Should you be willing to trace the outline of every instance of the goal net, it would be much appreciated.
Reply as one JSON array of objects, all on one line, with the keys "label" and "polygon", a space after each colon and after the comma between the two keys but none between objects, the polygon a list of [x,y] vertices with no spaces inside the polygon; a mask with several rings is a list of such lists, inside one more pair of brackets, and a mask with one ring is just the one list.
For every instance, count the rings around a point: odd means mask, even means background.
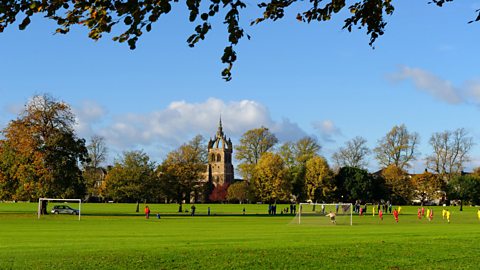
[{"label": "goal net", "polygon": [[352,215],[353,207],[351,203],[321,204],[323,203],[300,203],[298,210],[292,224],[299,224],[322,225],[353,225]]},{"label": "goal net", "polygon": [[[77,215],[79,220],[81,220],[81,199],[66,199],[44,198],[39,198],[38,205],[38,209],[37,213],[38,215],[38,219],[40,219],[42,215],[47,214],[64,214]],[[49,206],[49,202],[54,202],[54,205]]]}]

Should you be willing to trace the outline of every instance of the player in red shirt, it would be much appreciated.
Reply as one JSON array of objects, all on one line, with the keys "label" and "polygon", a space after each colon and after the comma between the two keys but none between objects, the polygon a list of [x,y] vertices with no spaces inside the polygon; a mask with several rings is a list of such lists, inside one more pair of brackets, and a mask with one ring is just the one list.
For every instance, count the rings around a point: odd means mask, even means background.
[{"label": "player in red shirt", "polygon": [[380,219],[383,221],[383,212],[380,208],[378,214]]},{"label": "player in red shirt", "polygon": [[145,214],[146,219],[149,219],[150,210],[148,206],[145,206],[144,212]]},{"label": "player in red shirt", "polygon": [[399,214],[396,208],[395,208],[393,212],[393,215],[397,223],[398,223],[399,219],[398,218]]},{"label": "player in red shirt", "polygon": [[420,208],[418,208],[417,213],[418,219],[422,219],[422,212]]}]

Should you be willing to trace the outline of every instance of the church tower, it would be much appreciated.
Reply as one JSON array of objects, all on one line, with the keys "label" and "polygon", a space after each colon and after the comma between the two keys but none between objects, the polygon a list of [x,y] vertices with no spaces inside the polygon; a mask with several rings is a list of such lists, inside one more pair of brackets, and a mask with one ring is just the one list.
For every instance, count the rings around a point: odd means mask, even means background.
[{"label": "church tower", "polygon": [[222,122],[220,117],[219,126],[217,132],[214,138],[209,140],[208,145],[208,167],[207,172],[208,176],[208,180],[216,186],[226,183],[230,184],[234,182],[234,170],[232,162],[232,156],[233,150],[232,143],[229,137],[227,141],[227,137],[223,132]]}]

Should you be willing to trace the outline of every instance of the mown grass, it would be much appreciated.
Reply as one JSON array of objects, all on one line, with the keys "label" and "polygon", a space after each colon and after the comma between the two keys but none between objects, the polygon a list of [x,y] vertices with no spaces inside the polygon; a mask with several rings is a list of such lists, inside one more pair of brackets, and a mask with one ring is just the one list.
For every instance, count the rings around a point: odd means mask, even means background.
[{"label": "mown grass", "polygon": [[[480,269],[480,223],[476,216],[476,208],[466,206],[462,213],[452,207],[452,222],[449,224],[441,218],[441,208],[436,206],[436,216],[432,222],[416,219],[416,207],[403,207],[399,224],[395,223],[391,215],[386,215],[383,221],[370,215],[354,218],[354,226],[329,225],[319,226],[292,225],[293,216],[283,215],[268,217],[264,215],[267,211],[267,205],[196,205],[200,216],[190,217],[187,213],[177,214],[178,205],[149,205],[153,214],[161,213],[162,219],[153,218],[146,220],[141,213],[135,213],[135,204],[82,204],[83,217],[79,222],[74,216],[50,215],[37,220],[35,214],[36,204],[19,203],[15,204],[0,203],[0,269]],[[207,206],[211,207],[212,216],[205,216]],[[246,207],[246,216],[242,215],[242,207]],[[188,204],[183,208],[190,209]]]}]

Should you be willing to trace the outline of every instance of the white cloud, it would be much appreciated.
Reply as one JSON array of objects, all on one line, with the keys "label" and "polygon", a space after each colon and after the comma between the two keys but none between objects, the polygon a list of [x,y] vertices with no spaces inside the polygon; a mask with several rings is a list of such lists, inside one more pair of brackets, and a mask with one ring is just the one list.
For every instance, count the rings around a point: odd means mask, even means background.
[{"label": "white cloud", "polygon": [[336,141],[336,137],[342,136],[342,134],[341,130],[337,127],[333,121],[329,120],[322,120],[324,121],[319,121],[315,122],[312,124],[315,129],[320,133],[320,138],[327,143],[335,143]]},{"label": "white cloud", "polygon": [[441,100],[451,104],[457,104],[462,102],[461,89],[455,87],[452,83],[437,76],[429,72],[419,68],[414,68],[402,66],[399,71],[391,75],[391,79],[395,81],[399,81],[412,80],[417,90],[425,92]]},{"label": "white cloud", "polygon": [[402,67],[396,72],[388,76],[389,79],[394,82],[412,80],[416,89],[420,91],[425,92],[442,101],[452,104],[467,104],[480,105],[480,80],[472,80],[466,81],[459,86],[455,86],[449,81],[435,75],[425,70],[418,68],[405,67]]},{"label": "white cloud", "polygon": [[[112,121],[98,129],[96,133],[106,138],[108,144],[118,153],[122,151],[142,148],[152,156],[156,152],[156,157],[160,156],[186,142],[199,133],[208,139],[214,136],[218,126],[219,117],[221,116],[224,131],[233,141],[238,140],[243,133],[250,129],[264,126],[268,128],[282,141],[299,139],[307,134],[299,126],[288,119],[277,121],[273,120],[267,108],[258,102],[250,100],[233,101],[227,102],[214,98],[210,98],[203,102],[193,103],[182,101],[171,102],[166,108],[146,113],[133,113],[109,116]],[[75,110],[79,123],[77,127],[79,134],[93,133],[94,128],[93,123],[105,116],[105,110],[93,103],[84,103],[82,107]]]},{"label": "white cloud", "polygon": [[100,105],[95,102],[91,101],[85,101],[79,106],[73,107],[72,109],[76,117],[76,123],[75,128],[79,136],[88,138],[94,134],[93,129],[93,125],[101,120],[106,114],[106,110]]}]

